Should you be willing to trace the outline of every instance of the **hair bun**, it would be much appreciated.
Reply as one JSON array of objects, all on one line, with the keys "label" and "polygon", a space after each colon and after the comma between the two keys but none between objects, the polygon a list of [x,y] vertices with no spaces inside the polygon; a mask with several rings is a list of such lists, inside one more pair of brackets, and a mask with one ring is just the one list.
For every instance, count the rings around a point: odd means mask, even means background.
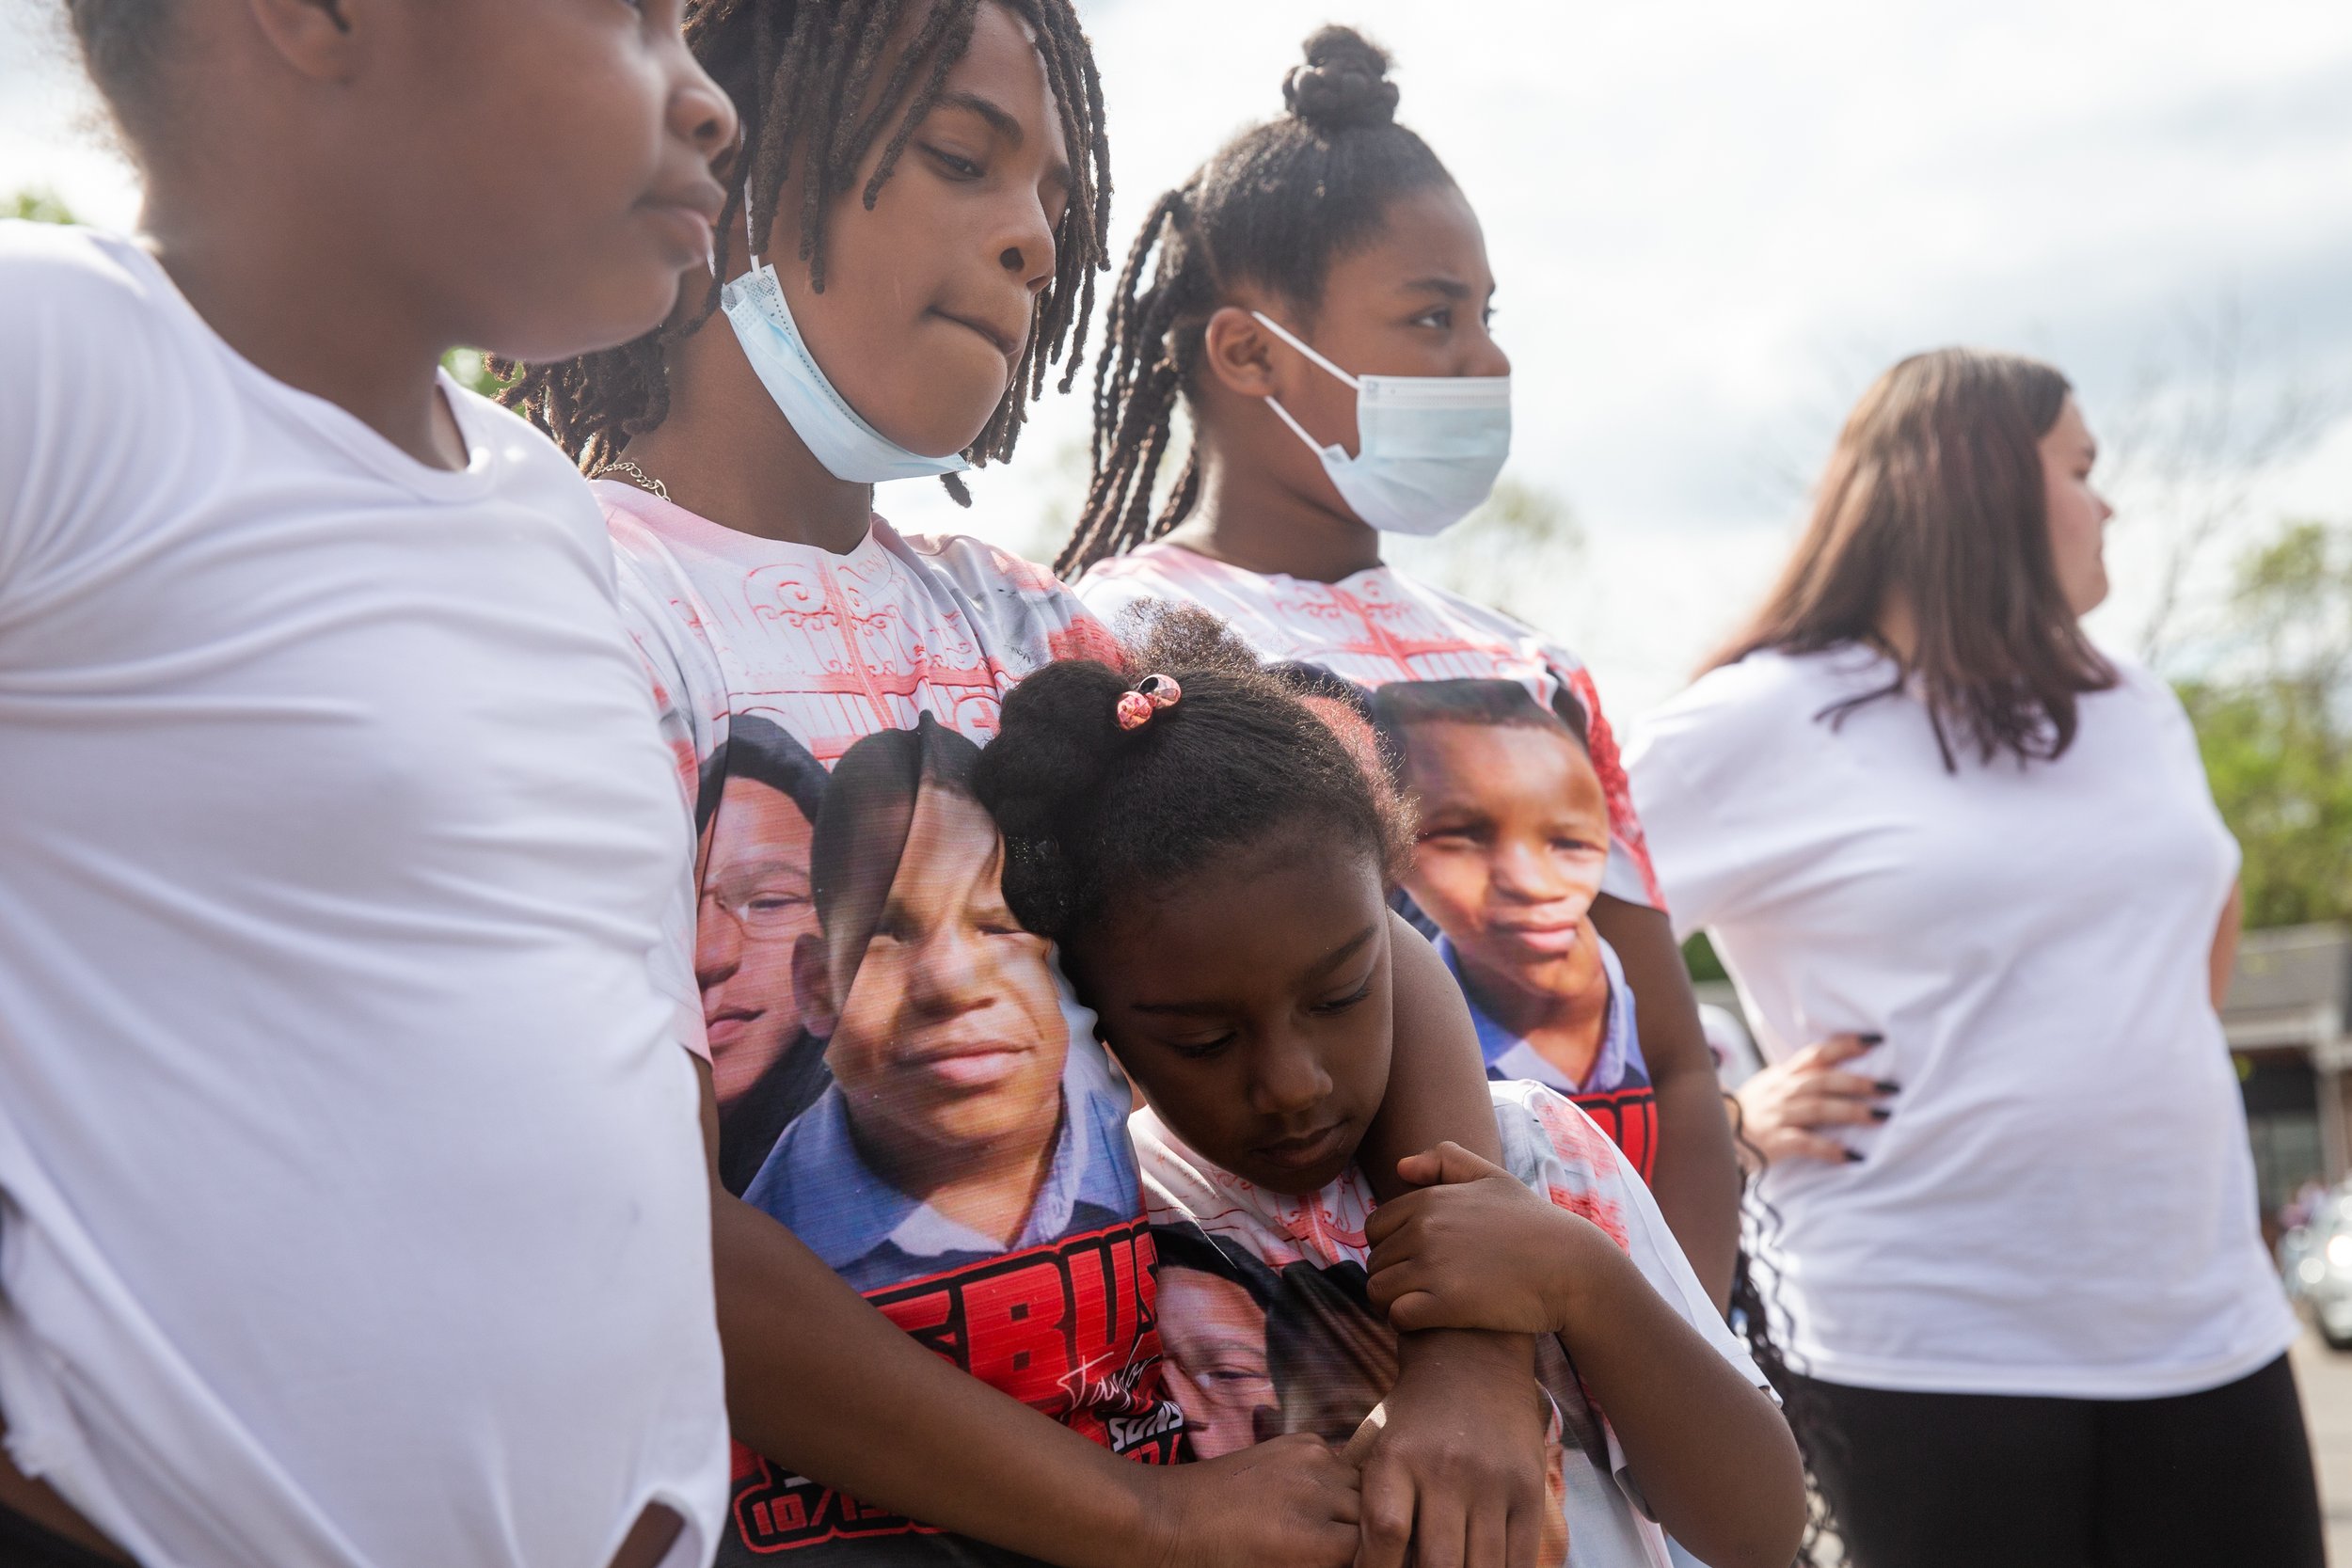
[{"label": "hair bun", "polygon": [[1283,80],[1285,104],[1294,116],[1319,131],[1329,132],[1392,124],[1401,91],[1387,76],[1389,61],[1387,54],[1351,28],[1329,24],[1305,40],[1305,65],[1292,68]]}]

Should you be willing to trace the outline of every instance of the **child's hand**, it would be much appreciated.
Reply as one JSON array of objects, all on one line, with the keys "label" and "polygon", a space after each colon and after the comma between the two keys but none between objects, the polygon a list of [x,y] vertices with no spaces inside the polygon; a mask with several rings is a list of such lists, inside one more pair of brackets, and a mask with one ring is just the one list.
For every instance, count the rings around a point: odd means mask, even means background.
[{"label": "child's hand", "polygon": [[1447,1333],[1424,1337],[1401,1357],[1399,1380],[1347,1446],[1345,1456],[1362,1466],[1362,1548],[1355,1568],[1534,1568],[1547,1516],[1544,1440],[1549,1408],[1533,1379],[1527,1341],[1515,1337]]},{"label": "child's hand", "polygon": [[1316,1436],[1292,1433],[1216,1459],[1172,1466],[1138,1466],[1138,1480],[1148,1475],[1155,1490],[1155,1524],[1135,1559],[1157,1568],[1343,1568],[1356,1560],[1359,1540],[1359,1496],[1357,1470]]},{"label": "child's hand", "polygon": [[1451,1142],[1399,1163],[1399,1174],[1423,1189],[1379,1206],[1370,1219],[1369,1297],[1400,1331],[1445,1327],[1536,1334],[1559,1333],[1567,1324],[1568,1293],[1581,1269],[1611,1266],[1624,1258],[1596,1227],[1535,1196],[1507,1172]]}]

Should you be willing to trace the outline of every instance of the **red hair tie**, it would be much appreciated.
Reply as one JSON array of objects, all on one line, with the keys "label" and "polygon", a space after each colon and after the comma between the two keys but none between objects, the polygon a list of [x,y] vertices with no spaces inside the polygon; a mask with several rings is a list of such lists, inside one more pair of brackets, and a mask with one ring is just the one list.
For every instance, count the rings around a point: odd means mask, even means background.
[{"label": "red hair tie", "polygon": [[1134,689],[1121,694],[1116,705],[1117,721],[1123,730],[1134,731],[1149,721],[1156,710],[1174,705],[1182,697],[1182,688],[1173,678],[1155,673],[1145,676]]}]

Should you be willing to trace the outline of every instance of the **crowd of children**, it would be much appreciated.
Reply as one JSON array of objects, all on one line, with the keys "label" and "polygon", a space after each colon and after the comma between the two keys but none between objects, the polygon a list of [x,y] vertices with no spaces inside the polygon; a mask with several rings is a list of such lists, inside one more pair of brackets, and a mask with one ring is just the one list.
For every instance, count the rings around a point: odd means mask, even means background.
[{"label": "crowd of children", "polygon": [[[1104,93],[1073,0],[70,0],[65,8],[147,184],[139,234],[0,230],[0,1544],[12,1562],[178,1568],[909,1563],[1784,1568],[1808,1533],[1807,1473],[1772,1387],[1727,1322],[1740,1201],[1733,1138],[1618,747],[1584,666],[1520,624],[1382,564],[1381,532],[1436,533],[1484,500],[1510,447],[1509,363],[1487,326],[1494,277],[1475,213],[1429,145],[1403,125],[1382,52],[1344,26],[1311,36],[1274,114],[1156,199],[1103,312],[1090,490],[1052,569],[964,536],[904,537],[874,512],[874,485],[1013,460],[1029,404],[1082,372],[1113,201]],[[460,342],[495,355],[509,413],[436,371]]]}]

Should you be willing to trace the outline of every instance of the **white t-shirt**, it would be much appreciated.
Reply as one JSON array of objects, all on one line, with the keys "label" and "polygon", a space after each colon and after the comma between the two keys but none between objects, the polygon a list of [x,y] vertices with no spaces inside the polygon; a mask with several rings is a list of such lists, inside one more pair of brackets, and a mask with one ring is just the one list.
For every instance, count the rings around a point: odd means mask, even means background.
[{"label": "white t-shirt", "polygon": [[[1313,1433],[1341,1447],[1395,1380],[1395,1335],[1365,1297],[1368,1220],[1376,1200],[1359,1168],[1305,1198],[1277,1194],[1245,1180],[1196,1153],[1148,1107],[1129,1119],[1159,1256],[1160,1325],[1173,1387],[1199,1452],[1211,1457],[1248,1445],[1260,1431]],[[1490,1084],[1505,1169],[1540,1196],[1594,1223],[1622,1247],[1658,1294],[1752,1384],[1766,1386],[1752,1360],[1708,1301],[1647,1190],[1610,1136],[1570,1101],[1534,1082]],[[1668,1543],[1633,1481],[1615,1436],[1554,1338],[1540,1343],[1537,1372],[1558,1413],[1548,1455],[1548,1492],[1565,1528],[1547,1531],[1540,1564],[1559,1568],[1572,1545],[1576,1568],[1667,1568]]]},{"label": "white t-shirt", "polygon": [[1680,930],[1708,930],[1774,1062],[1838,1031],[1885,1036],[1851,1070],[1900,1084],[1890,1121],[1849,1135],[1860,1164],[1785,1161],[1760,1185],[1760,1246],[1793,1323],[1794,1365],[1834,1382],[1895,1389],[2099,1398],[2159,1397],[2223,1385],[2279,1355],[2296,1332],[2259,1240],[2254,1180],[2240,1098],[2208,990],[2208,954],[2238,865],[2237,850],[2214,807],[2186,715],[2162,682],[2118,656],[2119,687],[2081,698],[2079,735],[2056,762],[1981,761],[1965,749],[1947,773],[1920,705],[1909,696],[1869,702],[1833,724],[1822,710],[1891,677],[1883,656],[1851,647],[1797,657],[1764,652],[1707,675],[1645,724],[1629,752],[1635,793]]},{"label": "white t-shirt", "polygon": [[651,964],[687,839],[639,664],[617,620],[611,553],[595,502],[557,450],[516,419],[445,384],[471,458],[462,473],[424,467],[339,408],[269,379],[214,335],[147,254],[120,239],[0,223],[0,1397],[11,1452],[151,1568],[597,1567],[652,1501],[687,1519],[671,1564],[706,1560],[724,1507],[726,1436],[694,1077]]},{"label": "white t-shirt", "polygon": [[1266,661],[1313,664],[1369,689],[1400,681],[1499,679],[1519,682],[1547,707],[1562,697],[1574,703],[1583,718],[1587,748],[1608,802],[1613,838],[1602,891],[1622,900],[1657,907],[1661,901],[1614,741],[1589,672],[1572,654],[1514,619],[1385,565],[1373,566],[1333,584],[1252,572],[1161,541],[1093,565],[1075,588],[1082,602],[1118,634],[1129,610],[1154,602],[1191,603],[1215,613]]}]

